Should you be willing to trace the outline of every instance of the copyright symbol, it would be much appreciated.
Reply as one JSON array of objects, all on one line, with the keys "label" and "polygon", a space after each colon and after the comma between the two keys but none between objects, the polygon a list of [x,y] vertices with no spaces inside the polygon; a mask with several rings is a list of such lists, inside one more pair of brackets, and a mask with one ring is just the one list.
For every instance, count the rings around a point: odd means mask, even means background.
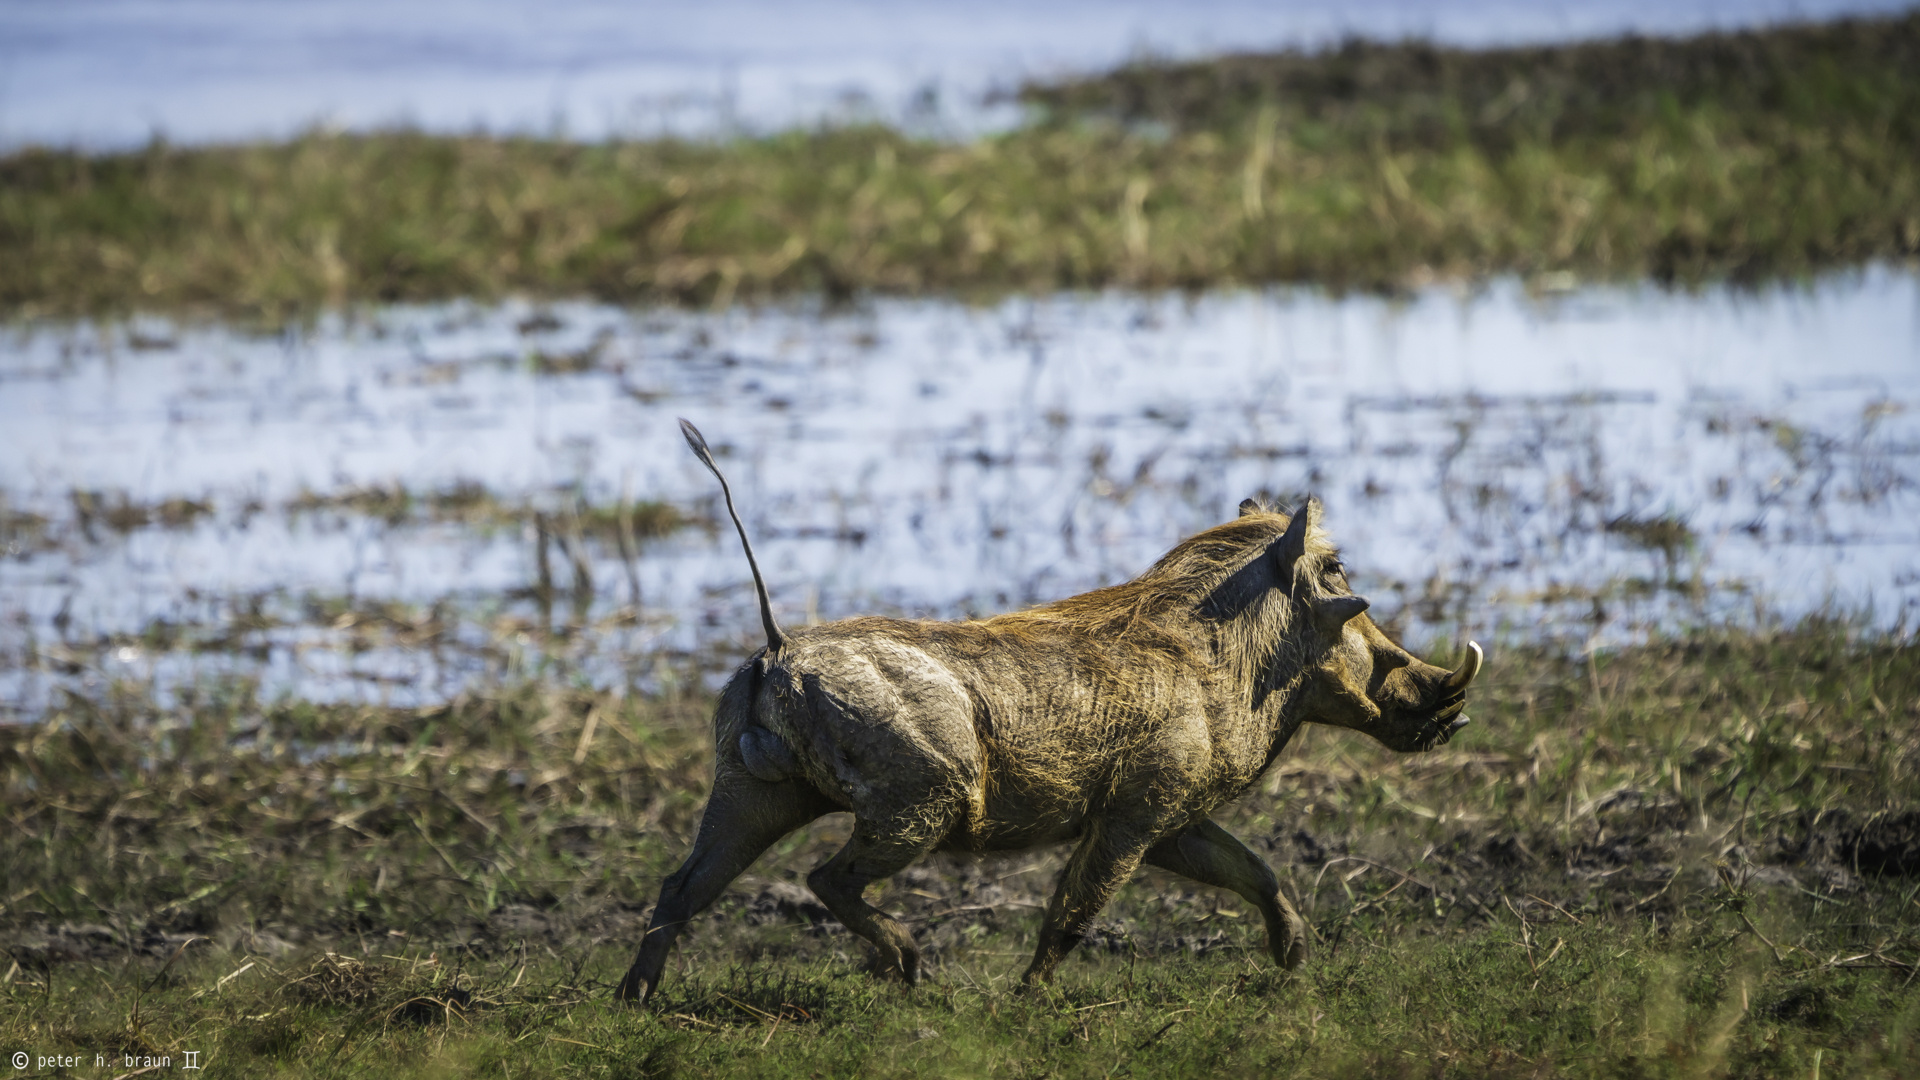
[{"label": "copyright symbol", "polygon": [[30,1060],[29,1055],[24,1051],[16,1051],[12,1057],[12,1061],[13,1067],[17,1070],[23,1070],[28,1067]]}]

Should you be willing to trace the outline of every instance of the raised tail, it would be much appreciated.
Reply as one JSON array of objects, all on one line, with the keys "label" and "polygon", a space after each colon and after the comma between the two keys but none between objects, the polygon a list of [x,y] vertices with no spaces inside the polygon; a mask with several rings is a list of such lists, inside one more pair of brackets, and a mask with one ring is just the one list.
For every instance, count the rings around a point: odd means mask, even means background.
[{"label": "raised tail", "polygon": [[741,540],[757,591],[759,605],[769,651],[777,652],[784,645],[784,635],[774,620],[769,595],[743,525],[735,509],[727,482],[715,463],[705,439],[698,429],[688,420],[681,418],[679,424],[688,444],[699,459],[713,474],[720,484],[727,509]]}]

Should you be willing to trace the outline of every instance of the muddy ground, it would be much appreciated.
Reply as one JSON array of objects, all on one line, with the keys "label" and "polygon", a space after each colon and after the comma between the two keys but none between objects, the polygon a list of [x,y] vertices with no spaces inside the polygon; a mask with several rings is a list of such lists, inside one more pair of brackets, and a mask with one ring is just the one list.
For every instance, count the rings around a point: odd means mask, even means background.
[{"label": "muddy ground", "polygon": [[[1920,811],[1861,814],[1840,810],[1751,828],[1703,817],[1671,795],[1624,789],[1594,802],[1572,826],[1521,833],[1460,827],[1414,851],[1391,835],[1341,830],[1338,822],[1276,821],[1260,832],[1240,831],[1280,874],[1287,892],[1314,925],[1323,956],[1350,946],[1347,930],[1369,913],[1423,933],[1460,932],[1503,920],[1640,920],[1655,927],[1710,898],[1741,890],[1763,897],[1841,905],[1869,889],[1907,890],[1920,881]],[[481,917],[405,926],[350,926],[345,918],[259,925],[184,924],[176,905],[109,923],[26,916],[0,932],[0,944],[22,970],[138,959],[164,961],[185,945],[282,960],[319,952],[375,956],[403,947],[492,958],[516,954],[626,954],[644,933],[657,880],[636,879],[631,895],[503,903]],[[1027,947],[1068,849],[1059,846],[987,857],[937,852],[876,889],[885,907],[911,925],[936,978],[944,961],[991,937]],[[814,826],[801,854],[763,859],[681,938],[684,955],[705,962],[748,962],[770,956],[864,958],[865,950],[804,886],[805,874],[845,833],[839,817]],[[1142,871],[1086,936],[1082,949],[1140,958],[1261,949],[1259,918],[1238,897],[1150,867]]]}]

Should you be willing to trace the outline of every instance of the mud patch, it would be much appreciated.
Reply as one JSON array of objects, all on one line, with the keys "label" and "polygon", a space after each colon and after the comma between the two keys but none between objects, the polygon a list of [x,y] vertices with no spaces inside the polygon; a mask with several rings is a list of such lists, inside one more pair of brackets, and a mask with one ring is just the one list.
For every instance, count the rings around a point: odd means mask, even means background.
[{"label": "mud patch", "polygon": [[1920,875],[1920,811],[1908,811],[1876,816],[1841,834],[1839,849],[1842,858],[1863,873],[1909,876]]},{"label": "mud patch", "polygon": [[121,930],[99,923],[60,923],[26,928],[0,940],[9,956],[24,966],[42,967],[57,964],[100,961],[138,957],[164,960],[183,948],[210,941],[201,935],[165,931],[144,927]]}]

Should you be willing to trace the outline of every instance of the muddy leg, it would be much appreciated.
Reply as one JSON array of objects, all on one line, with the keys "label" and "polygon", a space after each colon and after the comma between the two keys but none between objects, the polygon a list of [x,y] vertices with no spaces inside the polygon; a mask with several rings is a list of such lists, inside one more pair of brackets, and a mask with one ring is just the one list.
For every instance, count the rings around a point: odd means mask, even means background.
[{"label": "muddy leg", "polygon": [[1207,819],[1157,843],[1146,854],[1145,861],[1191,879],[1237,893],[1260,911],[1265,921],[1270,948],[1278,964],[1289,970],[1297,967],[1308,954],[1309,928],[1284,896],[1271,869],[1261,859],[1213,821]]},{"label": "muddy leg", "polygon": [[1071,857],[1046,912],[1034,960],[1022,978],[1026,984],[1050,981],[1056,967],[1078,943],[1090,923],[1116,892],[1136,871],[1155,831],[1148,827],[1130,827],[1103,820],[1088,824],[1086,836]]},{"label": "muddy leg", "polygon": [[634,962],[617,990],[618,999],[644,1003],[657,987],[671,946],[684,924],[713,903],[723,890],[770,846],[789,833],[833,808],[811,787],[795,781],[774,784],[731,776],[718,783],[708,802],[693,849],[682,866],[665,880],[645,937]]},{"label": "muddy leg", "polygon": [[897,829],[856,821],[854,835],[840,852],[809,875],[808,884],[825,906],[849,929],[872,944],[877,951],[880,971],[902,978],[909,986],[917,984],[920,976],[920,955],[909,931],[895,919],[864,901],[863,892],[870,883],[897,873],[930,850],[938,839],[912,827]]}]

